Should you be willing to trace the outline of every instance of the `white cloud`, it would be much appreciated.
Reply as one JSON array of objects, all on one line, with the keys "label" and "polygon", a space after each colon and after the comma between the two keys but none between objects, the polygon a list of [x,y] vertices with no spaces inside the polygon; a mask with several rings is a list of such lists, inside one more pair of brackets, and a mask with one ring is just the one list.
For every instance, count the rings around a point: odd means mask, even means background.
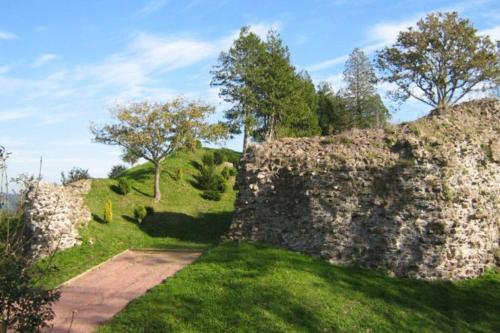
[{"label": "white cloud", "polygon": [[48,53],[44,53],[46,54],[41,54],[32,64],[31,66],[34,67],[39,67],[58,58],[59,58],[56,54]]},{"label": "white cloud", "polygon": [[13,33],[5,31],[0,31],[0,40],[12,40],[18,38],[18,36]]},{"label": "white cloud", "polygon": [[0,121],[5,121],[16,120],[31,117],[33,114],[33,109],[29,108],[18,108],[20,109],[0,110]]},{"label": "white cloud", "polygon": [[137,15],[142,16],[146,16],[156,12],[160,10],[168,4],[169,0],[151,0],[143,7],[137,12]]},{"label": "white cloud", "polygon": [[8,66],[0,66],[0,75],[8,73],[10,71],[10,67]]},{"label": "white cloud", "polygon": [[306,68],[307,71],[312,72],[318,71],[344,63],[348,59],[348,55],[343,55],[337,57],[326,60],[319,63],[308,66]]},{"label": "white cloud", "polygon": [[478,33],[483,36],[490,36],[490,37],[492,41],[499,40],[500,40],[500,25],[498,25],[489,29],[479,31]]}]

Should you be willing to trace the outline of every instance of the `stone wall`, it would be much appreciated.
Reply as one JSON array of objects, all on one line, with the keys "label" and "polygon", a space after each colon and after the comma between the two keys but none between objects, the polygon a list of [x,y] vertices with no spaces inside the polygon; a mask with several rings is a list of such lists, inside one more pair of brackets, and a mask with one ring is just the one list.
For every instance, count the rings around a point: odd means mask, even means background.
[{"label": "stone wall", "polygon": [[31,252],[37,257],[46,255],[56,250],[62,250],[81,244],[81,239],[78,232],[78,226],[82,224],[87,224],[91,218],[91,214],[84,202],[84,195],[90,190],[91,184],[91,180],[83,180],[72,183],[66,186],[62,186],[41,181],[33,184],[26,195],[25,212],[25,216],[27,224],[28,234],[31,239]]},{"label": "stone wall", "polygon": [[336,264],[356,264],[376,268],[385,268],[394,275],[430,279],[459,279],[478,276],[489,266],[495,265],[494,251],[498,253],[500,216],[500,103],[493,99],[460,104],[444,116],[427,117],[411,123],[370,130],[355,130],[331,137],[287,139],[252,146],[247,150],[237,182],[239,190],[236,213],[228,235],[229,239],[261,241],[318,256]]}]

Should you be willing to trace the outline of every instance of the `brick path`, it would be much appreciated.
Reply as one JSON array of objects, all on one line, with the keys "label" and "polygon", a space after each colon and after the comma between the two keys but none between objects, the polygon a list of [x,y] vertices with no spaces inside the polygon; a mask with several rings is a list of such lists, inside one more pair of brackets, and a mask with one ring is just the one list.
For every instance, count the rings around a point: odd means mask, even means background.
[{"label": "brick path", "polygon": [[107,321],[120,311],[132,300],[142,295],[147,291],[195,260],[200,256],[202,252],[184,251],[134,251],[128,250],[101,265],[61,285],[61,299],[54,304],[55,319],[52,323],[52,333],[67,333],[70,328],[70,333],[90,333],[99,325]]}]

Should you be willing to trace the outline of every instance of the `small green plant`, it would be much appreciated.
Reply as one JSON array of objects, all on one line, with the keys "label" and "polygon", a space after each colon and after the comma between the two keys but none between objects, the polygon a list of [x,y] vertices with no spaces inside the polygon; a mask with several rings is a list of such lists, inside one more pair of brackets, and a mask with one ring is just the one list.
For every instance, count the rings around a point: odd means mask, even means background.
[{"label": "small green plant", "polygon": [[217,191],[209,190],[203,192],[202,197],[207,200],[216,201],[220,201],[221,199],[221,193]]},{"label": "small green plant", "polygon": [[146,208],[145,206],[146,210],[148,216],[153,215],[155,211],[154,209],[155,208],[151,206],[147,206]]},{"label": "small green plant", "polygon": [[214,156],[212,153],[207,153],[202,156],[202,162],[205,166],[210,167],[215,165],[215,161]]},{"label": "small green plant", "polygon": [[491,144],[483,144],[485,143],[481,144],[481,148],[483,151],[485,156],[488,161],[493,161],[493,152],[491,146]]},{"label": "small green plant", "polygon": [[354,140],[351,138],[345,136],[341,136],[343,137],[340,137],[340,141],[341,143],[346,145],[350,145],[354,144]]},{"label": "small green plant", "polygon": [[173,177],[175,181],[177,181],[182,180],[183,176],[183,169],[179,167],[175,169],[174,177]]},{"label": "small green plant", "polygon": [[452,190],[448,182],[447,180],[443,181],[442,186],[443,194],[446,201],[450,202],[454,200],[456,196],[455,192]]},{"label": "small green plant", "polygon": [[217,165],[221,165],[225,160],[225,156],[220,150],[216,150],[213,155],[215,164]]},{"label": "small green plant", "polygon": [[322,139],[320,142],[320,144],[326,145],[330,144],[334,144],[335,142],[336,141],[332,138],[324,138],[326,139]]},{"label": "small green plant", "polygon": [[148,214],[147,215],[147,210],[145,206],[139,205],[141,206],[136,206],[134,209],[134,216],[138,223],[142,223],[145,218]]},{"label": "small green plant", "polygon": [[232,168],[229,168],[229,175],[232,177],[236,176],[236,169]]},{"label": "small green plant", "polygon": [[108,200],[105,205],[104,210],[104,222],[109,224],[110,223],[112,222],[113,218],[113,211],[112,204],[111,200]]},{"label": "small green plant", "polygon": [[221,176],[226,180],[228,180],[230,177],[230,168],[226,167],[224,167],[221,172]]},{"label": "small green plant", "polygon": [[126,166],[122,165],[114,165],[111,170],[109,174],[108,173],[108,178],[113,179],[118,179],[121,175],[123,172],[127,170]]},{"label": "small green plant", "polygon": [[131,190],[131,183],[128,179],[124,178],[120,178],[118,181],[118,186],[119,192],[123,195],[127,195]]},{"label": "small green plant", "polygon": [[195,143],[195,147],[196,149],[200,149],[204,146],[202,146],[202,142],[200,140],[196,140]]}]

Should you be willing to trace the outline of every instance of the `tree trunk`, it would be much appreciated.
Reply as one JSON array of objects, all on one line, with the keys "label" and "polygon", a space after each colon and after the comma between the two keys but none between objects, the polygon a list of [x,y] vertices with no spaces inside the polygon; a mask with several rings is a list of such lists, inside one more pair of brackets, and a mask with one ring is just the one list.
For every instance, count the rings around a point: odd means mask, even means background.
[{"label": "tree trunk", "polygon": [[439,101],[438,103],[437,110],[436,110],[438,115],[442,115],[445,114],[448,108],[448,104],[445,97],[442,97]]},{"label": "tree trunk", "polygon": [[154,183],[154,198],[156,202],[159,202],[161,199],[160,184],[161,166],[161,162],[159,162],[154,164],[155,168]]},{"label": "tree trunk", "polygon": [[248,146],[249,135],[248,131],[249,132],[247,124],[244,124],[244,129],[243,146],[243,152],[244,154]]}]

